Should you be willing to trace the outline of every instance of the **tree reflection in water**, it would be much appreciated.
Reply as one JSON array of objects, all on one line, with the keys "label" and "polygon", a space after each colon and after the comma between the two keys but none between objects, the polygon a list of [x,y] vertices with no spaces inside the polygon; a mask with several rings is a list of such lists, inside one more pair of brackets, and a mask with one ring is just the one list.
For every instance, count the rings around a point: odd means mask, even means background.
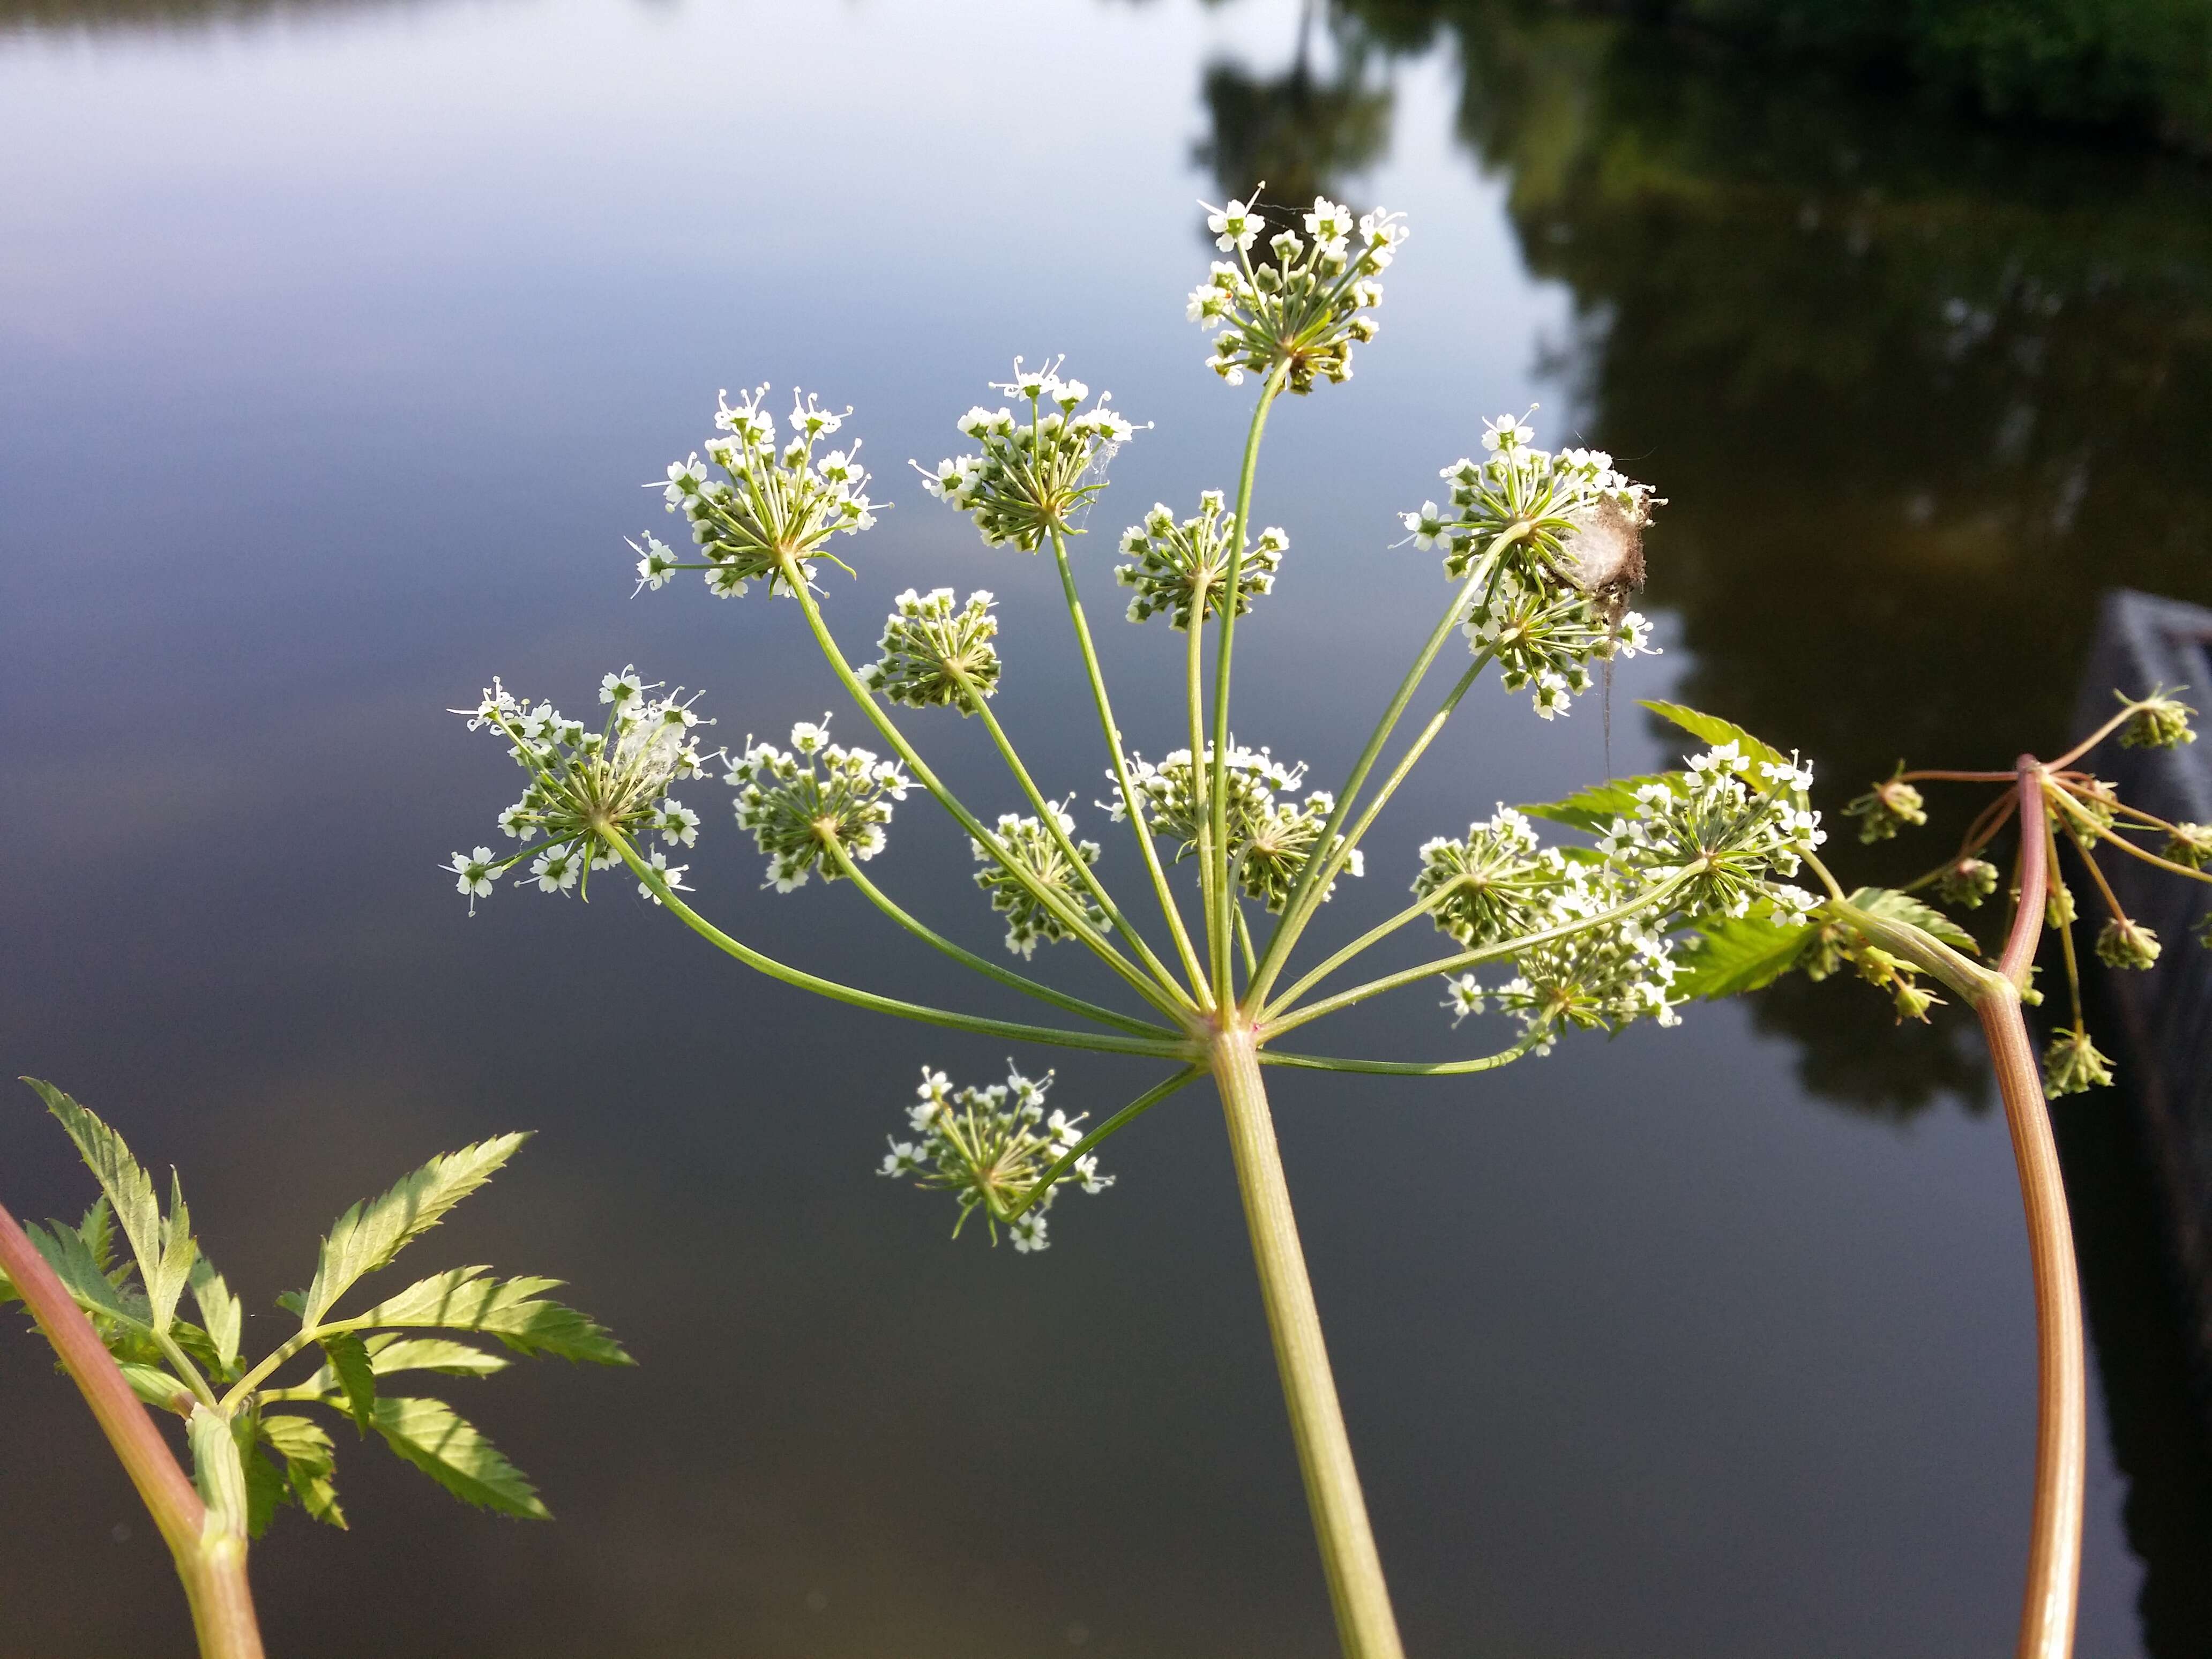
[{"label": "tree reflection in water", "polygon": [[[1552,365],[1583,415],[1578,440],[1634,458],[1671,497],[1652,547],[1651,603],[1677,613],[1692,660],[1681,696],[1808,751],[1824,780],[1828,815],[1904,753],[1920,764],[1986,766],[2062,746],[2101,590],[2119,585],[2212,601],[2212,489],[2200,453],[2212,426],[2212,177],[2186,161],[2133,148],[1975,124],[1815,71],[1735,60],[1711,42],[1510,0],[1351,0],[1332,14],[1344,61],[1446,48],[1464,69],[1457,129],[1483,167],[1510,180],[1509,209],[1529,269],[1570,288],[1577,335]],[[2212,1553],[2212,1463],[2190,1394],[2147,1186],[2124,1101],[2098,1097],[2058,1113],[2116,1456],[2131,1482],[2125,1525],[2148,1572],[2141,1601],[2146,1650],[2159,1656],[2203,1652],[2212,1626],[2201,1565]],[[1806,1088],[1859,1111],[1903,1120],[1950,1093],[1980,1109],[1987,1079],[1960,1021],[1897,1029],[1880,1000],[1790,979],[1753,999],[1759,1026],[1794,1039]],[[1204,153],[1222,175],[1305,180],[1379,149],[1378,105],[1252,104],[1304,77],[1304,56],[1283,82],[1241,82],[1243,104],[1206,86],[1218,136]],[[1906,879],[1937,860],[1961,825],[1936,802],[1928,830],[1844,858],[1870,879]],[[1341,125],[1281,137],[1291,118]]]}]

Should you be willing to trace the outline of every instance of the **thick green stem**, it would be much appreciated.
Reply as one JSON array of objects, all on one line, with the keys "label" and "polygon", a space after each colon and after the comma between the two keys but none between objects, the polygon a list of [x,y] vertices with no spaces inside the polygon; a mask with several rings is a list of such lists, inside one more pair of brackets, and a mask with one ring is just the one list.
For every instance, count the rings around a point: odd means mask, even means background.
[{"label": "thick green stem", "polygon": [[84,1399],[169,1548],[187,1597],[203,1659],[262,1659],[263,1649],[246,1576],[246,1541],[226,1532],[210,1533],[205,1504],[82,1310],[11,1215],[0,1207],[0,1268],[12,1282]]},{"label": "thick green stem", "polygon": [[[1268,412],[1287,375],[1288,363],[1277,364],[1264,383],[1249,426],[1231,531],[1230,554],[1221,604],[1213,697],[1210,816],[1212,830],[1214,889],[1208,927],[1214,934],[1215,1000],[1218,1007],[1228,1008],[1235,1000],[1231,969],[1231,893],[1227,871],[1226,772],[1233,651],[1239,589],[1258,455]],[[1194,633],[1202,621],[1194,599]],[[1204,757],[1194,750],[1194,768]]]},{"label": "thick green stem", "polygon": [[1249,1028],[1233,1024],[1218,1032],[1210,1060],[1222,1102],[1284,1395],[1342,1647],[1346,1659],[1402,1659],[1402,1650],[1348,1439],[1298,1237],[1252,1034]]},{"label": "thick green stem", "polygon": [[1202,917],[1206,924],[1210,978],[1203,996],[1209,1008],[1213,1005],[1213,985],[1226,975],[1228,942],[1216,926],[1214,842],[1210,805],[1210,777],[1205,735],[1202,658],[1204,634],[1203,617],[1195,609],[1186,634],[1185,674],[1195,848],[1199,866]]},{"label": "thick green stem", "polygon": [[629,866],[665,907],[696,933],[744,964],[797,988],[872,1011],[949,1028],[1074,1048],[1141,1054],[1188,1060],[1195,1052],[1190,1043],[1167,1038],[1155,1040],[1037,1026],[960,1013],[863,991],[792,967],[742,944],[692,910],[667,884],[663,875],[644,861],[627,840],[617,837],[611,842]]},{"label": "thick green stem", "polygon": [[1205,970],[1196,954],[1172,889],[1161,866],[1150,823],[1133,785],[1124,748],[1060,531],[1055,527],[1051,537],[1066,599],[1125,807],[1137,838],[1139,850],[1193,990],[1203,1006],[1212,1004]]},{"label": "thick green stem", "polygon": [[1170,1036],[1164,1028],[1064,993],[1004,967],[951,941],[907,912],[867,878],[840,842],[831,841],[827,846],[840,871],[888,917],[949,957],[987,977],[1071,1012],[1139,1035]]}]

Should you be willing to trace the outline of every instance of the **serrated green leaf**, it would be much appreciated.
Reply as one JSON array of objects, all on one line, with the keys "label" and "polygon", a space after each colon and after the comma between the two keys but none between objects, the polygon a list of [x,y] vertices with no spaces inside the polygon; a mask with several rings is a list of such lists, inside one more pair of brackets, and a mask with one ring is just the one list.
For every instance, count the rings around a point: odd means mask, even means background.
[{"label": "serrated green leaf", "polygon": [[303,1297],[303,1321],[310,1325],[319,1322],[337,1299],[362,1277],[386,1265],[409,1243],[434,1225],[460,1200],[483,1186],[525,1141],[526,1134],[510,1133],[434,1158],[380,1197],[350,1207],[335,1224],[322,1245],[315,1275]]},{"label": "serrated green leaf", "polygon": [[333,1486],[335,1452],[329,1437],[320,1425],[303,1417],[288,1413],[264,1415],[259,1426],[263,1439],[283,1459],[286,1477],[295,1496],[311,1517],[343,1529],[347,1524]]},{"label": "serrated green leaf", "polygon": [[193,1462],[194,1480],[209,1510],[211,1525],[242,1536],[247,1533],[251,1507],[244,1462],[233,1423],[203,1404],[195,1406],[187,1420],[187,1436]]},{"label": "serrated green leaf", "polygon": [[98,1181],[135,1255],[143,1281],[150,1288],[157,1283],[164,1242],[161,1214],[155,1188],[119,1135],[94,1114],[52,1085],[36,1079],[26,1079],[68,1133]]},{"label": "serrated green leaf", "polygon": [[1671,988],[1678,994],[1697,999],[1715,1000],[1759,988],[1774,981],[1793,967],[1816,929],[1813,924],[1778,925],[1762,916],[1709,918],[1698,923],[1698,935],[1678,958],[1680,971]]},{"label": "serrated green leaf", "polygon": [[1911,896],[1892,890],[1868,887],[1855,890],[1848,902],[1859,908],[1893,921],[1916,927],[1966,954],[1980,955],[1980,944],[1955,921]]},{"label": "serrated green leaf", "polygon": [[118,1367],[138,1399],[155,1408],[188,1416],[194,1404],[190,1387],[161,1367],[123,1360]]},{"label": "serrated green leaf", "polygon": [[365,1435],[370,1427],[376,1399],[374,1376],[368,1354],[359,1335],[346,1333],[323,1340],[320,1345],[342,1397],[359,1431]]},{"label": "serrated green leaf", "polygon": [[278,1508],[292,1496],[283,1468],[268,1455],[264,1448],[257,1447],[244,1453],[243,1463],[246,1499],[246,1525],[248,1540],[258,1540],[264,1534]]},{"label": "serrated green leaf", "polygon": [[386,1334],[368,1340],[372,1367],[378,1377],[408,1370],[431,1370],[455,1376],[482,1376],[506,1369],[513,1363],[507,1357],[445,1339],[399,1338]]},{"label": "serrated green leaf", "polygon": [[1522,805],[1517,810],[1529,816],[1559,823],[1594,834],[1605,831],[1615,817],[1635,817],[1637,810],[1635,790],[1665,780],[1657,775],[1646,775],[1615,780],[1583,790],[1557,802]]},{"label": "serrated green leaf", "polygon": [[152,1271],[144,1275],[155,1331],[165,1332],[172,1322],[176,1305],[189,1281],[198,1249],[191,1233],[189,1211],[181,1192],[180,1179],[173,1170],[170,1211],[160,1224],[161,1252]]},{"label": "serrated green leaf", "polygon": [[374,1425],[394,1452],[427,1474],[465,1503],[524,1518],[550,1519],[550,1514],[528,1480],[473,1427],[440,1401],[427,1398],[384,1397],[376,1401]]},{"label": "serrated green leaf", "polygon": [[113,1266],[114,1240],[113,1212],[104,1194],[87,1211],[77,1230],[89,1253],[103,1273],[112,1272]]},{"label": "serrated green leaf", "polygon": [[86,1313],[100,1315],[141,1332],[150,1332],[150,1312],[142,1297],[112,1282],[100,1268],[76,1230],[57,1222],[51,1231],[35,1224],[26,1224],[24,1231]]},{"label": "serrated green leaf", "polygon": [[634,1364],[608,1332],[582,1313],[542,1297],[541,1292],[558,1286],[562,1281],[526,1276],[503,1281],[484,1278],[487,1267],[455,1268],[416,1283],[360,1316],[363,1327],[425,1327],[482,1332],[520,1352],[608,1364]]},{"label": "serrated green leaf", "polygon": [[1664,701],[1644,700],[1639,705],[1712,745],[1732,742],[1738,744],[1742,753],[1756,760],[1779,765],[1787,758],[1771,746],[1733,723],[1680,704]]},{"label": "serrated green leaf", "polygon": [[204,1255],[197,1258],[191,1267],[189,1282],[211,1347],[219,1362],[218,1370],[227,1376],[235,1370],[242,1337],[242,1307],[219,1273]]}]

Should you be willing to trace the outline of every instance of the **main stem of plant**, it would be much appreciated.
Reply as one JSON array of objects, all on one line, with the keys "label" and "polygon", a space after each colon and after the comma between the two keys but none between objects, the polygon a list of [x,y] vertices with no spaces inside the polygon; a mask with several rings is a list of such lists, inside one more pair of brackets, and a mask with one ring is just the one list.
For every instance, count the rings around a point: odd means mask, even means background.
[{"label": "main stem of plant", "polygon": [[1356,1469],[1297,1229],[1255,1043],[1249,1026],[1231,1012],[1212,1041],[1209,1061],[1220,1096],[1285,1398],[1342,1648],[1346,1659],[1402,1659],[1402,1650]]},{"label": "main stem of plant", "polygon": [[2000,985],[1975,1000],[2002,1097],[2021,1190],[2030,1246],[2038,1329],[2039,1420],[2035,1488],[2027,1572],[2018,1648],[2019,1659],[2064,1659],[2072,1650],[2078,1595],[2086,1473],[2086,1369],[2079,1281],[2063,1179],[2037,1062],[2015,988],[2024,981],[2043,930],[2049,880],[2047,812],[2041,763],[2025,755],[2018,763],[2019,813],[2022,833],[2019,907],[1999,967]]},{"label": "main stem of plant", "polygon": [[246,1540],[211,1523],[204,1503],[83,1312],[12,1216],[0,1207],[0,1263],[74,1381],[169,1547],[190,1605],[202,1659],[263,1659],[264,1651],[246,1575]]},{"label": "main stem of plant", "polygon": [[2086,1473],[2086,1365],[2079,1281],[2064,1188],[2037,1060],[2020,999],[2043,933],[2051,877],[2045,765],[2032,756],[2021,756],[2015,773],[2021,840],[2018,907],[2005,947],[1995,971],[1968,960],[1917,928],[1896,926],[1844,902],[1840,911],[1853,927],[1942,979],[1973,1006],[1987,1042],[2003,1104],[2021,1193],[2030,1251],[2038,1337],[2038,1436],[2029,1553],[2017,1650],[2018,1659],[2068,1659],[2072,1649],[2077,1608]]}]

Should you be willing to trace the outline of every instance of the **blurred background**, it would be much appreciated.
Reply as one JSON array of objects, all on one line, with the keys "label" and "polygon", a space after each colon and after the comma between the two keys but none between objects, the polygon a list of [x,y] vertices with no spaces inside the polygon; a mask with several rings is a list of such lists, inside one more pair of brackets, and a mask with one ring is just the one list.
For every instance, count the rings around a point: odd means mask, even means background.
[{"label": "blurred background", "polygon": [[[1053,354],[1139,421],[1078,556],[1134,746],[1175,745],[1173,646],[1115,621],[1110,538],[1151,506],[1231,483],[1250,395],[1215,382],[1181,303],[1211,255],[1195,203],[1245,189],[1405,210],[1413,228],[1357,376],[1274,417],[1255,510],[1292,538],[1284,578],[1238,653],[1242,737],[1340,777],[1446,591],[1396,525],[1497,412],[1535,405],[1540,442],[1601,445],[1669,499],[1647,545],[1663,657],[1634,663],[1559,726],[1486,685],[1378,830],[1324,932],[1395,909],[1422,839],[1677,752],[1632,699],[1680,697],[1808,753],[1830,812],[1896,761],[1984,767],[2062,742],[2101,590],[2118,584],[2212,601],[2212,206],[2203,9],[2075,5],[2057,36],[1981,17],[2038,9],[1687,4],[1633,15],[1537,4],[1158,0],[773,7],[719,0],[0,1],[0,1062],[70,1089],[186,1182],[204,1242],[272,1342],[330,1218],[433,1152],[502,1127],[541,1130],[516,1167],[410,1258],[555,1273],[639,1356],[635,1372],[530,1369],[445,1392],[540,1482],[559,1520],[538,1527],[469,1513],[381,1451],[339,1436],[349,1535],[283,1514],[254,1566],[273,1654],[1324,1656],[1334,1649],[1218,1118],[1195,1089],[1110,1146],[1111,1194],[1062,1205],[1043,1256],[945,1238],[952,1209],[872,1175],[922,1062],[988,1081],[1004,1046],[872,1020],[744,973],[613,883],[587,907],[503,890],[469,915],[440,866],[514,794],[500,749],[449,715],[490,678],[580,710],[611,667],[703,688],[720,742],[776,733],[840,701],[788,605],[632,592],[623,535],[667,525],[640,483],[704,440],[718,386],[804,385],[843,407],[895,506],[828,583],[830,617],[857,652],[906,586],[1001,594],[1011,721],[1051,791],[1104,792],[1049,569],[978,541],[914,480],[1016,354]],[[1902,1030],[1862,987],[1798,983],[1475,1079],[1273,1079],[1291,1179],[1409,1650],[1431,1656],[1948,1656],[2008,1650],[2027,1538],[2034,1365],[2026,1248],[2005,1130],[1962,1021]],[[2058,1106],[2096,1362],[2081,1644],[2084,1659],[2212,1653],[2212,1472],[2127,1103],[2115,1091]],[[0,1352],[0,1656],[183,1656],[190,1632],[165,1554],[67,1382],[13,1322]],[[947,996],[941,969],[842,889],[771,894],[711,781],[691,876],[708,913],[769,951],[891,991]],[[957,833],[909,803],[872,874],[976,948],[999,948]],[[27,1090],[0,1114],[0,1190],[18,1215],[76,1214],[92,1184]],[[1443,1057],[1482,1044],[1417,991],[1332,1029],[1332,1050]],[[1024,1053],[1071,1110],[1109,1111],[1151,1080],[1139,1066]],[[977,734],[948,715],[908,726],[979,807],[1015,805]],[[1847,879],[1909,875],[1942,855],[1942,823],[1911,846],[1837,850]],[[1098,814],[1109,875],[1137,872]]]}]

